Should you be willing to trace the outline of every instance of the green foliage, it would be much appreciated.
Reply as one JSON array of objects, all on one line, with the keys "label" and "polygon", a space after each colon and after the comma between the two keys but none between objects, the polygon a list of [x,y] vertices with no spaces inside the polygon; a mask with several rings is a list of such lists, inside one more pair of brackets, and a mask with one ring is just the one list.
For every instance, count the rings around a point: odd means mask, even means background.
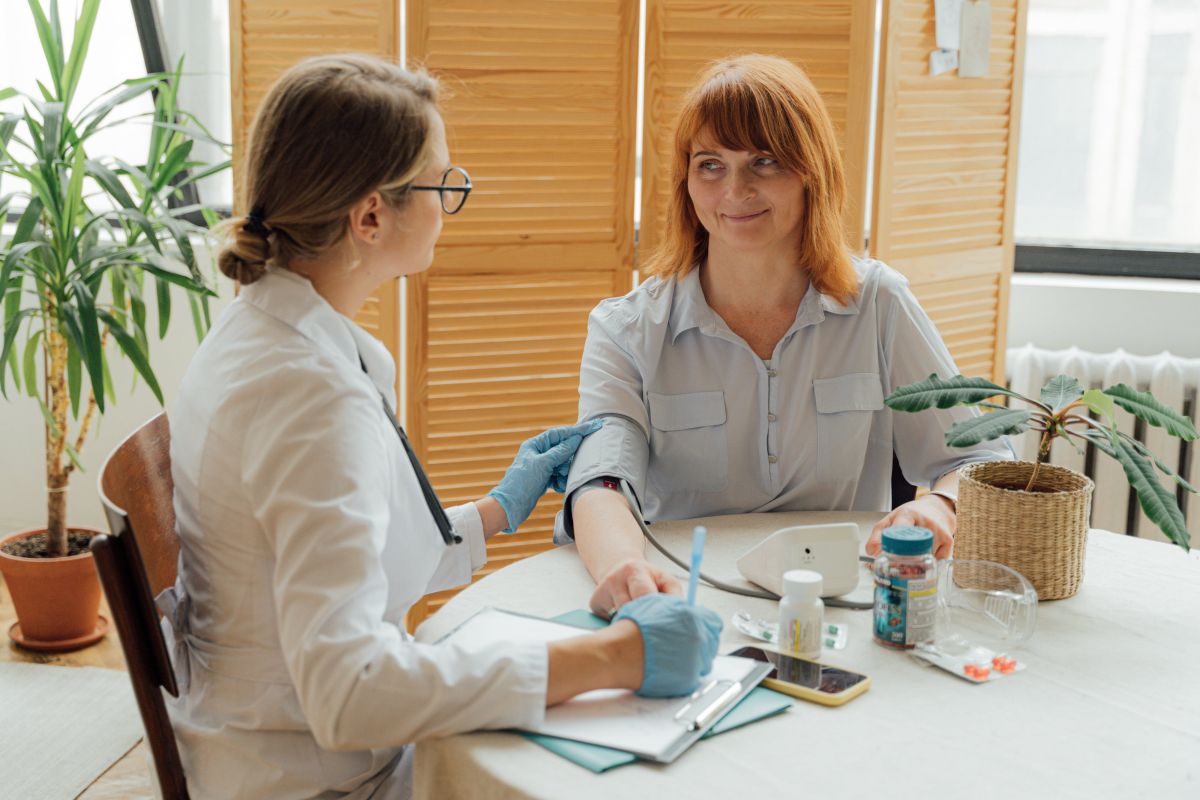
[{"label": "green foliage", "polygon": [[[99,7],[99,0],[82,0],[69,47],[64,44],[56,1],[44,10],[39,0],[28,0],[50,76],[50,86],[39,85],[40,97],[0,88],[0,100],[19,98],[21,109],[0,116],[0,175],[23,179],[30,188],[0,198],[0,206],[25,207],[11,239],[0,243],[0,332],[0,391],[7,396],[9,382],[35,392],[41,349],[48,346],[52,333],[62,337],[67,349],[65,369],[72,416],[79,416],[84,387],[102,412],[111,396],[108,359],[113,348],[127,358],[161,403],[162,395],[151,365],[151,331],[161,339],[168,331],[173,290],[185,292],[198,338],[208,329],[210,290],[192,244],[208,235],[207,228],[189,222],[180,206],[180,187],[228,167],[228,161],[213,165],[195,161],[191,155],[194,138],[212,139],[204,130],[179,124],[192,118],[176,104],[183,62],[172,72],[129,79],[83,104],[75,97]],[[133,124],[152,126],[146,159],[134,165],[90,150],[91,140],[97,132]],[[144,297],[148,290],[157,298],[158,324],[148,321]],[[152,95],[152,113],[131,112],[130,102]]]},{"label": "green foliage", "polygon": [[[1188,547],[1188,534],[1174,493],[1163,485],[1158,473],[1172,479],[1186,491],[1196,493],[1196,489],[1127,433],[1120,432],[1115,425],[1115,406],[1119,406],[1139,418],[1189,442],[1200,437],[1191,421],[1146,393],[1121,384],[1104,389],[1085,390],[1077,379],[1064,375],[1055,376],[1042,389],[1037,401],[980,378],[967,378],[961,375],[946,379],[933,376],[897,389],[884,401],[892,410],[913,412],[964,405],[995,410],[953,425],[945,436],[948,446],[963,447],[1029,430],[1041,433],[1038,463],[1047,461],[1053,439],[1060,436],[1077,448],[1087,441],[1120,463],[1148,518],[1185,551]],[[1032,406],[1032,410],[1007,408],[988,401],[995,395],[1008,396]],[[1089,409],[1099,419],[1093,419],[1080,412]]]}]

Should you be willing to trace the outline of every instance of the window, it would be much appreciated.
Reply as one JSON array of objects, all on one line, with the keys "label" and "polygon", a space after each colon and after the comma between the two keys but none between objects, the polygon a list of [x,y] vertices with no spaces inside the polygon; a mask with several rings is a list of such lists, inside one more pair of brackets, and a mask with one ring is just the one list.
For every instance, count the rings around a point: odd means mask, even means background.
[{"label": "window", "polygon": [[[229,82],[228,3],[224,0],[190,0],[186,3],[157,0],[169,69],[184,55],[184,74],[180,94],[180,106],[196,116],[218,141],[229,142],[231,137]],[[85,103],[124,80],[147,72],[133,9],[135,3],[148,3],[156,0],[110,0],[100,5],[84,71],[77,92],[77,103]],[[6,11],[0,33],[0,87],[12,86],[36,97],[38,80],[48,84],[49,79],[32,15],[24,3],[16,3]],[[136,163],[144,159],[150,129],[148,119],[99,133],[92,139],[92,151]],[[232,203],[232,178],[229,170],[199,183],[200,200],[211,207],[228,209]],[[69,46],[78,5],[68,0],[60,3],[64,42]],[[216,145],[197,140],[193,153],[196,159],[215,163],[226,157]],[[152,100],[144,95],[124,107],[126,117],[152,111]],[[14,178],[4,176],[0,195],[23,189]],[[19,110],[22,100],[16,97],[0,104],[0,112]]]},{"label": "window", "polygon": [[[1030,0],[1017,187],[1015,234],[1020,245],[1065,246],[1108,254],[1058,254],[1080,266],[1090,258],[1122,261],[1133,263],[1141,258],[1135,251],[1173,252],[1181,255],[1157,263],[1170,274],[1180,276],[1171,265],[1200,279],[1200,226],[1200,152],[1195,145],[1200,122],[1200,0]],[[1041,252],[1032,259],[1049,268],[1057,254]],[[1018,269],[1030,263],[1018,250]]]}]

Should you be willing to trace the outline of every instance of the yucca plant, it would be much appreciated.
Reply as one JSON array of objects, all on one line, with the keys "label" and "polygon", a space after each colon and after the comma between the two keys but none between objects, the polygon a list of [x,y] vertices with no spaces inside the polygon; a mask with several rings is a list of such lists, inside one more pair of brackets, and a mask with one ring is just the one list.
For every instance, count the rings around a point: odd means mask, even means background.
[{"label": "yucca plant", "polygon": [[[1189,546],[1184,517],[1173,492],[1164,486],[1155,470],[1177,482],[1186,491],[1196,493],[1196,489],[1131,436],[1118,430],[1114,419],[1116,405],[1140,419],[1188,442],[1198,439],[1197,430],[1190,420],[1155,399],[1150,393],[1138,391],[1123,383],[1104,389],[1084,389],[1077,379],[1064,375],[1055,376],[1042,388],[1038,401],[981,378],[968,378],[960,375],[944,380],[933,374],[927,379],[898,388],[884,400],[889,407],[897,411],[918,412],[932,407],[947,408],[958,405],[977,406],[989,412],[955,424],[944,435],[948,446],[967,447],[986,441],[1031,430],[1041,434],[1035,465],[1025,491],[1035,491],[1039,465],[1048,462],[1053,439],[1062,438],[1082,453],[1081,445],[1091,444],[1120,463],[1148,518],[1172,541],[1187,551]],[[999,395],[1025,402],[1030,408],[1011,408],[990,401]]]},{"label": "yucca plant", "polygon": [[[160,403],[163,396],[151,364],[151,334],[166,335],[172,308],[172,290],[184,290],[198,338],[202,337],[210,322],[208,300],[212,296],[195,256],[193,242],[207,235],[207,227],[189,222],[185,216],[212,221],[216,216],[206,209],[181,206],[182,187],[228,167],[228,161],[206,166],[190,156],[195,138],[212,139],[198,122],[176,106],[182,70],[129,79],[83,104],[75,96],[101,0],[82,0],[68,51],[65,47],[56,0],[45,9],[38,0],[28,0],[51,79],[48,86],[39,81],[36,96],[5,87],[0,99],[20,108],[0,116],[0,174],[23,182],[18,190],[0,197],[0,221],[10,208],[21,209],[12,237],[0,249],[0,324],[0,390],[7,396],[10,385],[38,399],[44,417],[48,498],[48,556],[67,554],[66,489],[96,414],[116,399],[108,359],[114,350],[126,357]],[[91,142],[99,131],[138,124],[151,126],[146,160],[137,164],[92,151]],[[153,112],[134,113],[131,102],[152,93]],[[156,298],[157,326],[147,318],[148,293]]]}]

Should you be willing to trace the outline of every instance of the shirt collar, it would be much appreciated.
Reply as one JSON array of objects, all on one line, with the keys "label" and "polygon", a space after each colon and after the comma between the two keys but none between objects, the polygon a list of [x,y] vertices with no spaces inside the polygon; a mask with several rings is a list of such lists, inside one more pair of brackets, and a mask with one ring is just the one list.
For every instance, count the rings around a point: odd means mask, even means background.
[{"label": "shirt collar", "polygon": [[384,346],[355,323],[337,311],[317,292],[306,278],[286,269],[269,268],[264,276],[254,283],[244,286],[238,298],[299,332],[323,350],[349,362],[356,370],[360,369],[360,356],[373,383],[394,403],[394,362]]},{"label": "shirt collar", "polygon": [[[727,330],[727,326],[707,303],[701,286],[698,267],[689,271],[684,277],[675,279],[675,284],[670,323],[670,332],[673,341],[686,330],[696,328],[709,335],[714,335],[720,330]],[[795,322],[789,330],[789,334],[801,328],[823,322],[826,313],[842,315],[853,315],[859,312],[858,296],[852,297],[849,303],[843,304],[833,297],[820,292],[810,286],[798,308]]]}]

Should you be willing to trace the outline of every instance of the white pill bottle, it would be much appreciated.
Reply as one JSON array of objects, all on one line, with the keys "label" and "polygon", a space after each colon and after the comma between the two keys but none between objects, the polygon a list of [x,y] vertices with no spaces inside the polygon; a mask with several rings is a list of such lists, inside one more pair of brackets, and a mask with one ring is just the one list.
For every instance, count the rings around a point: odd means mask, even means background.
[{"label": "white pill bottle", "polygon": [[791,570],[783,574],[784,593],[779,606],[779,648],[782,652],[811,660],[818,660],[822,650],[821,632],[823,624],[824,605],[821,597],[823,582],[821,574],[810,570]]}]

